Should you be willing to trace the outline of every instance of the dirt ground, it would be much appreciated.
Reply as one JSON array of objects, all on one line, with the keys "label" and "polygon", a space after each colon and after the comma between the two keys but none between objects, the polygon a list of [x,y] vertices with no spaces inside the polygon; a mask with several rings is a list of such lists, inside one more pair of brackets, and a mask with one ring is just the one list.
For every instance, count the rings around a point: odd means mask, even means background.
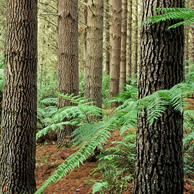
[{"label": "dirt ground", "polygon": [[[98,161],[92,162],[94,161],[85,161],[83,165],[76,169],[71,173],[64,177],[56,183],[54,183],[47,188],[44,192],[44,194],[92,194],[92,187],[95,182],[101,179],[101,174],[97,173],[91,174],[92,170],[98,166]],[[36,151],[36,165],[35,174],[36,178],[37,190],[43,184],[56,169],[58,165],[59,165],[70,155],[75,152],[72,148],[65,148],[57,149],[56,142],[53,141],[46,145],[44,144],[38,144]],[[109,142],[115,141],[121,139],[120,134],[116,131],[113,132]],[[127,190],[126,193],[132,194],[133,186]],[[108,144],[104,147],[110,147],[110,144]]]},{"label": "dirt ground", "polygon": [[[92,187],[95,182],[96,181],[101,179],[101,174],[97,173],[92,175],[91,173],[93,169],[98,166],[98,161],[94,162],[89,161],[85,161],[83,165],[76,169],[70,174],[60,180],[56,183],[51,184],[44,192],[44,194],[92,194]],[[45,144],[38,144],[36,151],[36,167],[35,174],[36,178],[37,190],[43,184],[56,169],[58,165],[59,165],[70,155],[75,152],[72,148],[65,148],[57,149],[56,141],[53,141],[46,145]],[[193,175],[185,177],[184,194],[194,194],[194,176]],[[110,147],[110,142],[115,141],[121,139],[120,135],[117,131],[113,131],[111,138],[108,141],[106,147]],[[188,105],[186,109],[194,110],[194,99],[187,99]],[[128,189],[121,194],[133,194],[133,184],[131,184]],[[96,192],[95,194],[100,194]]]},{"label": "dirt ground", "polygon": [[[44,194],[92,194],[92,187],[95,182],[96,181],[101,179],[101,174],[97,173],[92,175],[91,173],[93,169],[98,166],[98,161],[94,162],[89,161],[85,161],[83,165],[76,169],[70,174],[60,180],[56,183],[51,184],[44,192]],[[56,142],[51,142],[46,145],[37,144],[36,161],[37,159],[35,174],[36,178],[37,190],[43,184],[56,169],[58,165],[59,165],[70,155],[75,151],[71,148],[65,148],[57,149]],[[193,179],[187,177],[185,180],[184,190],[184,194],[194,194],[194,176]],[[111,137],[108,142],[111,142],[120,139],[119,132],[113,132]],[[125,191],[123,191],[123,194],[133,194],[133,184]]]}]

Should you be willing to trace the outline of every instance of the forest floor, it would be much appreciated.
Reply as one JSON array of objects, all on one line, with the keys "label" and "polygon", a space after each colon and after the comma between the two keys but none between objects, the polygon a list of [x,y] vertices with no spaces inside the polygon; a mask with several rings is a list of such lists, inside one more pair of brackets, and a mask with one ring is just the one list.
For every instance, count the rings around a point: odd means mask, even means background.
[{"label": "forest floor", "polygon": [[[92,173],[93,169],[98,166],[98,161],[86,160],[83,165],[80,165],[80,167],[75,169],[74,171],[61,179],[56,183],[51,184],[44,192],[44,194],[92,194],[92,187],[95,182],[100,181],[102,177],[100,173]],[[54,141],[47,144],[48,145],[42,144],[38,144],[36,150],[36,165],[35,174],[36,178],[37,190],[43,184],[56,169],[67,157],[76,151],[72,148],[63,148],[57,149],[57,145]],[[110,142],[121,140],[120,134],[118,131],[114,131],[108,141],[104,148],[107,148],[113,146]],[[123,194],[132,194],[133,188],[133,182],[131,186],[124,191]],[[99,192],[94,193],[98,194]]]},{"label": "forest floor", "polygon": [[[98,166],[98,161],[85,161],[83,165],[76,169],[71,173],[61,179],[56,183],[51,184],[44,192],[44,194],[92,194],[92,187],[95,182],[101,179],[101,174],[97,173],[91,174],[92,170]],[[43,184],[56,169],[58,165],[59,165],[70,155],[76,151],[72,148],[63,148],[57,149],[56,142],[51,142],[45,146],[45,144],[41,145],[41,144],[37,145],[36,156],[36,161],[37,159],[35,174],[36,178],[37,190]],[[185,177],[184,194],[194,194],[194,177]],[[120,139],[120,135],[116,130],[112,135],[108,142],[106,147],[110,147],[110,142]],[[133,194],[133,183],[131,183],[131,186],[121,193],[123,194]]]},{"label": "forest floor", "polygon": [[[44,192],[44,194],[92,194],[92,187],[95,182],[100,180],[102,177],[100,173],[96,173],[92,174],[93,169],[98,166],[98,161],[92,161],[86,160],[83,165],[80,165],[80,167],[75,169],[74,171],[61,179],[56,183],[51,184]],[[63,148],[57,149],[57,145],[55,141],[50,141],[52,142],[41,144],[37,144],[36,151],[36,165],[35,174],[36,178],[37,190],[41,186],[64,160],[70,155],[76,151],[72,148]],[[194,194],[194,176],[186,176],[185,179],[184,190],[184,194]],[[106,148],[112,146],[111,141],[117,141],[121,139],[119,131],[113,131],[110,140],[109,138],[106,146]],[[126,190],[121,193],[123,194],[133,194],[133,183],[132,183]],[[188,102],[194,109],[194,100]],[[99,192],[94,193],[99,194]]]}]

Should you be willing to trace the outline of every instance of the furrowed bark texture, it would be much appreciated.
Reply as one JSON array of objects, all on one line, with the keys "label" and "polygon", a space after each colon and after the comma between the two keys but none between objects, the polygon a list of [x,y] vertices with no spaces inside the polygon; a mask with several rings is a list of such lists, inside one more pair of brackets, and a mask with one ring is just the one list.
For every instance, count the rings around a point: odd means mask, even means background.
[{"label": "furrowed bark texture", "polygon": [[105,3],[105,14],[104,12],[105,16],[105,34],[106,38],[105,36],[106,43],[105,41],[106,47],[105,45],[106,51],[106,71],[109,76],[110,72],[110,19],[109,12],[110,14],[109,9],[110,11],[109,6],[109,0],[106,0]]},{"label": "furrowed bark texture", "polygon": [[[60,0],[58,4],[59,16],[58,22],[59,28],[58,42],[59,47],[58,54],[59,58],[58,69],[58,92],[66,94],[71,94],[78,95],[79,90],[78,77],[78,0]],[[75,128],[74,126],[67,125],[62,129],[58,129],[57,134],[57,141],[58,145],[65,143],[66,139],[66,136],[70,136],[72,132],[73,132]],[[58,100],[58,107],[60,108],[73,105],[72,103],[59,97]]]},{"label": "furrowed bark texture", "polygon": [[135,40],[134,47],[135,52],[134,55],[134,74],[137,74],[138,70],[138,28],[136,28],[138,25],[138,0],[136,0],[135,5],[135,27],[134,42]]},{"label": "furrowed bark texture", "polygon": [[127,54],[128,52],[127,57],[128,55],[127,62],[127,76],[130,77],[132,76],[132,0],[129,0],[129,4],[128,9],[129,9],[128,14],[129,15],[128,18],[128,31],[127,35],[128,39],[128,47]]},{"label": "furrowed bark texture", "polygon": [[95,101],[97,106],[101,108],[102,106],[102,94],[101,90],[102,86],[102,70],[103,48],[103,0],[88,0],[88,15],[87,46],[87,58],[86,62],[85,79],[85,94],[86,98],[90,98],[91,101]]},{"label": "furrowed bark texture", "polygon": [[[192,32],[192,46],[191,59],[193,63],[194,61],[194,28],[193,25],[191,30]],[[194,3],[192,0],[192,4],[191,8],[194,9]]]},{"label": "furrowed bark texture", "polygon": [[[87,49],[87,14],[88,12],[87,7],[85,4],[84,6],[83,21],[85,26],[84,33],[83,32],[84,40],[84,70],[85,68],[86,61]],[[87,1],[89,0],[84,0],[84,3],[87,4]]]},{"label": "furrowed bark texture", "polygon": [[110,82],[109,97],[115,97],[119,92],[119,87],[120,69],[120,61],[121,43],[121,8],[122,4],[121,1],[110,0],[110,7],[112,19],[111,22],[110,30],[111,34],[110,39],[110,43],[112,47],[111,50],[110,77]]},{"label": "furrowed bark texture", "polygon": [[[182,149],[183,127],[183,115],[176,111],[170,106],[168,106],[164,114],[150,126],[146,118],[146,112],[144,109],[138,116],[137,145],[136,149],[137,153],[136,158],[135,182],[134,193],[137,194],[182,194],[183,192],[183,153]],[[183,26],[169,30],[166,29],[175,22],[173,21],[166,21],[151,26],[147,25],[143,26],[141,30],[141,57],[139,79],[139,98],[142,98],[151,94],[156,91],[164,89],[171,89],[174,85],[183,81],[183,72],[184,34],[184,30]],[[148,16],[153,15],[155,7],[182,7],[182,0],[166,0],[162,1],[158,0],[145,0],[143,3],[143,12],[142,21],[144,22]]]},{"label": "furrowed bark texture", "polygon": [[35,141],[37,117],[37,0],[6,0],[7,7],[6,20],[7,25],[6,34],[5,68],[4,68],[3,107],[2,117],[1,144],[2,146],[0,154],[0,179],[1,191],[3,194],[8,193],[21,194],[25,193],[32,194],[36,191],[36,186],[34,173],[35,167]]},{"label": "furrowed bark texture", "polygon": [[120,84],[122,87],[122,89],[124,89],[126,84],[126,54],[127,32],[127,13],[128,1],[126,0],[124,0],[122,6],[122,11],[123,9],[122,16],[123,14],[122,22],[123,20],[122,24],[122,28],[121,33],[122,33],[121,40],[121,53],[120,70]]}]

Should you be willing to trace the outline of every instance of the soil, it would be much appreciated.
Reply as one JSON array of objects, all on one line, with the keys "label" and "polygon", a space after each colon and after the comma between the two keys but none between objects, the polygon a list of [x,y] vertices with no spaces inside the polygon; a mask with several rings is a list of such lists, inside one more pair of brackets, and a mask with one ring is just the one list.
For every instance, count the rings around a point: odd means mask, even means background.
[{"label": "soil", "polygon": [[[92,194],[92,187],[94,183],[102,178],[101,174],[97,173],[93,174],[91,173],[94,168],[98,166],[98,161],[91,161],[87,160],[80,167],[76,169],[71,173],[61,179],[57,182],[50,185],[44,192],[44,194]],[[41,144],[39,143],[37,144],[36,153],[36,165],[35,174],[36,178],[37,190],[43,184],[56,169],[58,165],[59,165],[70,155],[75,152],[73,148],[63,148],[57,149],[56,141],[51,141],[48,143]],[[184,194],[194,194],[194,176],[185,177]],[[110,142],[121,139],[120,135],[118,131],[114,131],[111,137],[108,141],[106,147],[111,147]],[[129,187],[121,194],[133,194],[133,183],[131,183]],[[191,104],[186,109],[193,109],[194,105],[194,100],[188,99],[188,104]],[[99,192],[94,193],[99,194]]]},{"label": "soil", "polygon": [[[92,173],[93,169],[98,166],[98,161],[86,160],[83,165],[76,169],[71,173],[61,179],[56,183],[51,184],[44,192],[44,194],[92,194],[92,187],[94,183],[102,178],[101,173]],[[46,145],[38,143],[36,151],[36,167],[35,171],[37,190],[43,184],[56,169],[67,157],[75,152],[73,148],[63,148],[57,149],[56,142],[53,141]],[[105,147],[107,148],[111,146],[109,142],[115,141],[121,139],[119,132],[115,130],[112,135],[109,141]],[[127,193],[132,194],[133,187],[129,187]],[[95,193],[98,194],[98,192]]]},{"label": "soil", "polygon": [[[84,164],[77,168],[71,173],[61,179],[56,183],[51,184],[44,192],[44,194],[92,194],[92,187],[94,183],[102,178],[101,174],[97,173],[91,174],[92,170],[98,166],[98,161],[92,161],[86,160]],[[48,144],[46,143],[37,145],[36,156],[36,167],[35,174],[36,178],[37,190],[43,184],[62,162],[70,155],[75,152],[72,148],[63,148],[57,149],[56,142],[53,141]],[[191,178],[185,177],[184,194],[194,194],[194,176],[192,181]],[[118,131],[113,132],[108,144],[104,147],[110,147],[110,142],[117,140],[121,138]],[[133,184],[132,184],[121,194],[133,194]],[[97,191],[95,194],[99,194]]]}]

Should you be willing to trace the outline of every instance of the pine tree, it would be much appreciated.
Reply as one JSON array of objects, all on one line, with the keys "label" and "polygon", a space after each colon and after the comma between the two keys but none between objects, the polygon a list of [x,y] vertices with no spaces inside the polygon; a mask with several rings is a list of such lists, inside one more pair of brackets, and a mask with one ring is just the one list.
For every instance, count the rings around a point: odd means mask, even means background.
[{"label": "pine tree", "polygon": [[[78,2],[75,0],[60,0],[58,4],[59,20],[59,29],[58,42],[59,47],[58,78],[58,92],[66,94],[71,94],[78,95],[79,90],[78,77]],[[63,144],[66,139],[66,136],[70,136],[74,129],[74,126],[66,125],[64,129],[58,129],[57,135],[57,139],[58,145]],[[58,100],[58,108],[72,105],[72,103],[59,97]]]},{"label": "pine tree", "polygon": [[[192,24],[192,50],[191,57],[192,55],[191,60],[193,63],[194,61],[194,27]],[[194,9],[194,2],[192,1],[191,0],[192,4],[191,8]]]},{"label": "pine tree", "polygon": [[129,1],[128,5],[129,3],[128,10],[129,10],[128,13],[129,17],[128,15],[128,31],[127,35],[128,41],[128,48],[127,52],[128,50],[127,54],[128,58],[127,59],[127,76],[130,77],[132,76],[132,0],[129,0]]},{"label": "pine tree", "polygon": [[122,30],[121,43],[121,54],[120,71],[120,86],[121,84],[122,88],[124,88],[126,84],[126,53],[127,37],[127,12],[128,2],[127,0],[123,0],[122,7],[122,28],[121,32]]},{"label": "pine tree", "polygon": [[[136,149],[136,162],[135,179],[134,194],[155,193],[183,194],[183,175],[183,156],[182,149],[183,127],[183,116],[179,111],[174,110],[172,106],[168,106],[166,110],[159,119],[154,121],[151,127],[147,121],[148,114],[144,109],[138,116],[137,144]],[[151,25],[144,25],[141,30],[141,58],[139,78],[139,93],[138,95],[140,99],[157,91],[163,89],[170,89],[176,84],[182,82],[184,78],[183,73],[184,34],[184,28],[182,26],[168,30],[168,27],[176,22],[172,20],[166,20],[168,21],[158,23]],[[144,22],[148,16],[155,13],[155,7],[168,7],[170,8],[175,6],[182,7],[182,0],[167,0],[163,1],[153,0],[151,5],[149,1],[143,1],[143,12],[142,21]]]},{"label": "pine tree", "polygon": [[134,42],[134,51],[135,49],[134,58],[134,74],[137,74],[138,70],[138,28],[136,28],[138,25],[138,0],[136,0],[135,3],[135,27]]},{"label": "pine tree", "polygon": [[111,16],[112,17],[111,22],[110,31],[111,35],[110,38],[111,50],[110,77],[110,82],[109,97],[115,97],[119,92],[119,87],[120,69],[120,61],[121,43],[121,15],[122,5],[121,1],[110,0],[110,4]]},{"label": "pine tree", "polygon": [[6,0],[7,7],[6,20],[7,27],[6,32],[5,64],[3,98],[3,106],[1,130],[1,144],[2,146],[0,154],[0,179],[1,193],[24,193],[33,194],[36,190],[36,185],[34,172],[35,168],[35,138],[37,126],[36,127],[37,119],[37,0]]},{"label": "pine tree", "polygon": [[103,48],[103,0],[88,0],[88,17],[87,22],[88,20],[87,35],[87,55],[86,59],[85,80],[85,96],[94,102],[95,101],[97,106],[101,108],[102,106],[102,95],[101,91],[102,87],[102,70]]},{"label": "pine tree", "polygon": [[105,45],[106,51],[106,71],[109,76],[110,72],[110,18],[109,14],[110,14],[109,4],[109,0],[106,0],[105,3],[105,33],[106,39],[105,37],[106,43],[105,41],[106,47]]}]

